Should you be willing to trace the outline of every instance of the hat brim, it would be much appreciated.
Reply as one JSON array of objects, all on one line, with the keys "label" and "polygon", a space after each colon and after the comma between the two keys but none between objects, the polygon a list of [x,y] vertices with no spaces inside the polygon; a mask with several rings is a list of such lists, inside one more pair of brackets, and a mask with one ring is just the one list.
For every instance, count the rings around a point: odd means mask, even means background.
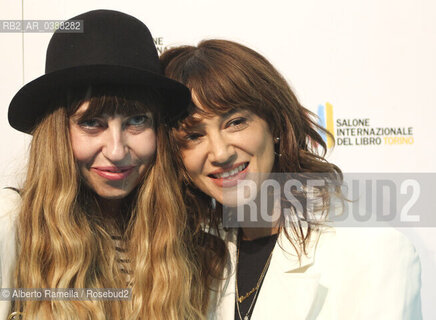
[{"label": "hat brim", "polygon": [[46,74],[28,83],[19,90],[10,103],[8,114],[8,119],[11,126],[20,131],[27,133],[31,133],[38,122],[48,113],[52,111],[56,106],[52,104],[60,94],[65,94],[66,90],[71,87],[89,85],[98,85],[102,84],[126,86],[142,86],[157,89],[162,95],[164,106],[162,113],[167,121],[172,121],[182,115],[190,101],[190,93],[188,89],[180,83],[158,74],[143,70],[123,66],[103,65],[91,65],[70,68],[61,70]]}]

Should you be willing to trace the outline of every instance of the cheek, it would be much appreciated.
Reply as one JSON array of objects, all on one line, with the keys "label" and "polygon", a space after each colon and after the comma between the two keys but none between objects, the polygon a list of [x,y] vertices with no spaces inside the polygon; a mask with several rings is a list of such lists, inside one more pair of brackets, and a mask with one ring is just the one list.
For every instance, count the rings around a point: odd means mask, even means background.
[{"label": "cheek", "polygon": [[185,150],[181,152],[183,164],[190,179],[195,183],[200,175],[201,175],[203,168],[203,160],[201,154],[195,149],[191,149],[189,150]]},{"label": "cheek", "polygon": [[265,154],[270,153],[273,149],[273,144],[271,135],[267,132],[263,132],[260,130],[257,132],[253,132],[245,135],[245,137],[241,137],[240,141],[245,141],[244,145],[249,149],[251,150],[251,153],[256,154]]},{"label": "cheek", "polygon": [[274,149],[274,144],[272,141],[272,136],[271,139],[266,142],[264,146],[263,157],[262,156],[263,165],[262,163],[264,173],[269,173],[273,170],[275,158]]},{"label": "cheek", "polygon": [[209,190],[207,186],[207,177],[203,175],[204,165],[203,159],[199,153],[192,150],[187,150],[189,151],[182,152],[182,159],[186,172],[188,176],[187,179],[200,190],[209,195],[209,196],[213,196],[208,192]]},{"label": "cheek", "polygon": [[131,148],[135,153],[138,158],[145,162],[147,162],[155,155],[157,147],[156,135],[154,131],[150,129],[138,135],[133,138],[131,144]]},{"label": "cheek", "polygon": [[79,164],[91,160],[95,155],[99,148],[93,142],[93,140],[79,133],[74,128],[70,128],[70,137],[72,149],[74,157]]},{"label": "cheek", "polygon": [[[270,173],[273,167],[274,163],[275,156],[274,151],[274,145],[273,138],[270,132],[263,127],[263,130],[259,130],[257,134],[253,134],[250,139],[249,137],[246,141],[250,140],[251,143],[246,145],[252,145],[251,150],[252,154],[256,155],[257,159],[259,162],[259,168],[260,172],[266,173]],[[264,134],[258,134],[262,132]]]},{"label": "cheek", "polygon": [[193,155],[191,151],[187,150],[189,151],[182,151],[182,161],[185,168],[188,174],[191,176],[197,171],[198,171],[198,165],[196,164],[195,157],[191,156]]},{"label": "cheek", "polygon": [[265,142],[264,151],[264,156],[266,164],[269,168],[268,172],[270,172],[271,171],[274,164],[275,157],[275,153],[273,139],[272,137],[268,137],[267,141]]}]

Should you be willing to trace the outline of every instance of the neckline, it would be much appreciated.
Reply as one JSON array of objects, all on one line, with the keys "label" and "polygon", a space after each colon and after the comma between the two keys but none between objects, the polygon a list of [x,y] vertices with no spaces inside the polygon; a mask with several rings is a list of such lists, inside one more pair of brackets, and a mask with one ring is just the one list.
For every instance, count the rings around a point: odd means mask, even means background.
[{"label": "neckline", "polygon": [[276,234],[269,235],[260,237],[255,239],[242,239],[242,237],[241,236],[240,243],[258,243],[269,242],[269,241],[277,238],[279,234],[280,233],[276,233]]}]

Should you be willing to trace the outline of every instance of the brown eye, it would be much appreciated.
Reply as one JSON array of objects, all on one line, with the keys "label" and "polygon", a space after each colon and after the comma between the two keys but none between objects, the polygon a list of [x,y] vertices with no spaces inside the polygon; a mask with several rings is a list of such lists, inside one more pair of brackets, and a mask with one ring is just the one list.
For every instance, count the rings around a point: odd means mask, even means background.
[{"label": "brown eye", "polygon": [[189,142],[190,141],[196,141],[202,137],[203,135],[200,133],[189,133],[191,134],[187,134],[184,138],[184,140]]},{"label": "brown eye", "polygon": [[247,118],[242,117],[238,117],[238,118],[233,119],[228,122],[226,126],[226,127],[230,127],[239,128],[244,127],[247,123],[248,122]]}]

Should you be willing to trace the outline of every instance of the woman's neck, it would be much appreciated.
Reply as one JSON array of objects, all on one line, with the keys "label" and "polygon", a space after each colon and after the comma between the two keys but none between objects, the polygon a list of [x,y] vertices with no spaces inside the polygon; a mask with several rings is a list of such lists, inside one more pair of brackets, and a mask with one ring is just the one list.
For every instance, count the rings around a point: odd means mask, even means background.
[{"label": "woman's neck", "polygon": [[[268,236],[273,235],[278,233],[280,229],[280,221],[281,213],[280,198],[276,198],[269,196],[267,202],[266,211],[270,213],[264,216],[261,213],[254,222],[250,220],[252,216],[250,212],[244,216],[246,220],[240,225],[242,232],[242,240],[254,240],[259,238]],[[266,206],[262,206],[260,200],[263,200],[259,197],[257,197],[257,201],[255,201],[256,208],[263,208]],[[247,206],[250,211],[251,207]],[[268,219],[264,220],[266,216]]]},{"label": "woman's neck", "polygon": [[245,228],[241,228],[242,232],[242,239],[245,240],[253,240],[264,237],[276,234],[280,231],[278,226],[275,227],[269,228],[253,228],[249,227]]},{"label": "woman's neck", "polygon": [[99,198],[98,201],[101,211],[103,216],[110,218],[116,219],[120,216],[122,201],[122,199],[109,199]]}]

